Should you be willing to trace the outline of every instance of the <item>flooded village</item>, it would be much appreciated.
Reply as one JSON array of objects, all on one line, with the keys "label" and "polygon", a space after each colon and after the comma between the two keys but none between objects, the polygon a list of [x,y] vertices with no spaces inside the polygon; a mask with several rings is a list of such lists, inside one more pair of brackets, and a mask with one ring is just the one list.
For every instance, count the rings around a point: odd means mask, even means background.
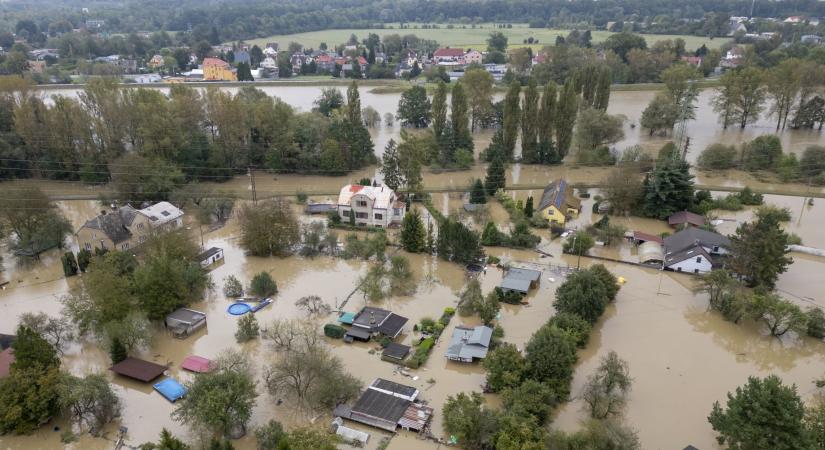
[{"label": "flooded village", "polygon": [[[383,211],[398,209],[398,221],[370,214],[387,233],[386,255],[403,256],[409,262],[409,292],[389,292],[372,301],[363,286],[375,266],[385,264],[373,258],[343,258],[348,235],[370,240],[375,233],[347,227],[348,216],[327,231],[337,233],[335,248],[313,256],[251,256],[243,246],[239,210],[282,199],[303,228],[329,221],[327,214],[312,214],[310,205],[330,205],[337,212],[357,194],[382,189],[382,172],[375,164],[341,175],[315,175],[254,170],[221,183],[201,181],[200,185],[238,196],[228,220],[204,227],[196,221],[196,208],[181,205],[180,229],[203,251],[216,249],[205,264],[213,286],[187,308],[205,314],[205,325],[180,338],[158,321],[153,321],[151,343],[129,355],[164,367],[160,376],[147,383],[113,373],[109,350],[90,334],[70,342],[61,358],[63,368],[74,375],[104,374],[122,403],[122,413],[96,437],[84,432],[68,443],[60,440],[73,425],[65,418],[54,418],[29,435],[0,434],[0,448],[132,448],[157,440],[164,429],[193,443],[203,438],[171,415],[177,406],[152,386],[168,378],[189,387],[199,375],[182,367],[192,355],[213,361],[227,349],[238,349],[250,360],[258,395],[244,436],[231,441],[236,449],[257,449],[254,430],[275,419],[289,430],[311,425],[327,431],[338,415],[351,440],[369,435],[364,448],[402,450],[462,447],[462,442],[445,430],[443,409],[450,395],[482,391],[486,407],[502,408],[502,395],[490,391],[483,359],[489,346],[509,342],[522,353],[533,335],[555,315],[556,290],[575,272],[601,263],[619,280],[619,292],[593,324],[589,337],[577,352],[569,398],[560,400],[546,427],[573,434],[589,419],[582,393],[602,360],[612,351],[626,361],[632,381],[622,413],[622,423],[636,431],[642,448],[721,448],[708,418],[714,403],[747,382],[748,376],[778,375],[786,385],[794,385],[804,402],[815,402],[822,393],[815,383],[825,375],[825,342],[796,331],[774,337],[758,321],[731,322],[711,307],[708,293],[697,290],[700,265],[681,266],[664,246],[658,259],[643,260],[641,242],[666,240],[699,227],[625,214],[609,215],[609,221],[626,231],[610,245],[600,241],[589,250],[564,252],[573,237],[608,216],[599,209],[610,167],[510,164],[505,171],[506,186],[499,195],[544,211],[554,205],[563,211],[560,234],[545,228],[530,228],[541,240],[533,248],[483,247],[486,259],[471,267],[439,258],[432,251],[413,253],[402,249],[401,217],[415,210],[437,235],[441,217],[454,218],[481,236],[488,221],[505,231],[515,229],[511,211],[494,195],[480,208],[467,208],[471,182],[485,178],[488,164],[480,154],[494,138],[491,130],[474,132],[474,162],[468,170],[423,170],[421,183],[427,202],[392,197]],[[277,322],[309,323],[321,335],[331,323],[348,334],[318,339],[365,388],[342,409],[310,410],[288,395],[270,393],[266,386],[267,370],[283,352],[264,336],[237,343],[238,322],[247,314],[255,317],[264,335]],[[64,315],[64,299],[88,274],[65,277],[60,250],[51,249],[32,261],[15,255],[8,238],[0,247],[0,334],[13,335],[24,312],[42,312],[55,318]],[[764,194],[763,204],[789,209],[791,220],[782,222],[782,229],[799,237],[804,247],[825,250],[825,189],[801,183],[781,183],[774,177],[738,171],[703,171],[693,168],[697,189],[708,189],[716,199],[747,187]],[[120,214],[98,198],[112,191],[111,185],[30,179],[0,182],[0,192],[37,186],[53,200],[74,231],[67,237],[68,249],[78,253],[85,244],[80,230],[100,213]],[[525,295],[516,305],[502,301],[489,329],[478,314],[448,314],[427,359],[416,369],[391,359],[387,349],[397,349],[408,362],[431,336],[423,327],[459,307],[463,291],[476,278],[485,296],[499,288],[524,290]],[[699,92],[695,120],[688,121],[684,132],[691,140],[684,159],[694,165],[702,149],[714,143],[737,144],[774,132],[774,121],[762,120],[744,130],[720,128],[711,106],[711,89]],[[775,282],[776,294],[805,310],[825,307],[825,257],[791,251],[793,261]],[[619,149],[637,145],[653,156],[671,137],[650,136],[638,125],[642,112],[656,91],[613,91],[607,112],[624,116],[624,138],[614,143]],[[417,407],[414,417],[425,422],[420,433],[391,421],[385,428],[357,418],[362,396],[391,397],[404,408]],[[263,271],[278,283],[270,303],[253,312],[232,313],[231,307],[245,299],[223,293],[229,276],[236,277],[245,288]],[[260,89],[301,111],[310,111],[321,87],[265,86]],[[719,238],[735,234],[738,226],[756,219],[756,205],[735,211],[709,210]],[[788,130],[778,134],[785,153],[801,154],[809,145],[825,145],[825,135],[816,131]],[[374,108],[382,116],[396,113],[401,94],[373,93],[362,87],[360,104]],[[400,142],[400,123],[369,129],[379,161],[390,139]],[[725,251],[692,235],[682,252],[695,247],[710,260]],[[403,319],[386,329],[375,325],[383,310]],[[540,205],[546,187],[554,183],[562,200]],[[519,268],[537,274],[525,283],[505,283]],[[317,295],[325,306],[313,312],[297,301]],[[77,90],[43,90],[43,96],[77,96]],[[471,341],[482,343],[472,351],[459,348]],[[376,187],[359,185],[365,177]],[[368,193],[375,202],[382,194]]]}]

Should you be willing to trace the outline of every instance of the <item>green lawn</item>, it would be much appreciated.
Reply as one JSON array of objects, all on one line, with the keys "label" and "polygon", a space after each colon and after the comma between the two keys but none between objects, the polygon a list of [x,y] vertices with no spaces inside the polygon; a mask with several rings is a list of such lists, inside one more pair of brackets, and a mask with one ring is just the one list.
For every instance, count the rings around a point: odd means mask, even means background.
[{"label": "green lawn", "polygon": [[[448,29],[446,25],[442,25],[437,29],[429,29],[413,28],[417,25],[410,24],[410,28],[399,29],[397,24],[391,24],[395,28],[375,29],[339,29],[284,35],[278,35],[247,41],[262,46],[267,42],[277,42],[284,48],[292,41],[300,43],[305,47],[318,48],[321,42],[327,43],[330,47],[347,41],[351,34],[355,34],[361,40],[371,32],[382,36],[395,33],[404,34],[414,34],[422,38],[435,40],[442,46],[469,48],[481,50],[486,49],[486,39],[493,30],[501,31],[508,36],[510,46],[528,46],[522,42],[531,36],[539,42],[530,46],[537,50],[547,44],[553,45],[557,36],[565,36],[570,30],[529,28],[526,24],[515,24],[510,29],[497,29],[491,24],[482,24],[473,29],[471,26],[457,25],[452,29]],[[704,44],[711,48],[717,48],[729,40],[725,38],[712,39],[696,36],[658,35],[643,35],[650,46],[657,41],[680,37],[686,41],[686,49],[692,50]],[[606,31],[592,31],[593,41],[595,43],[605,40],[611,33]]]}]

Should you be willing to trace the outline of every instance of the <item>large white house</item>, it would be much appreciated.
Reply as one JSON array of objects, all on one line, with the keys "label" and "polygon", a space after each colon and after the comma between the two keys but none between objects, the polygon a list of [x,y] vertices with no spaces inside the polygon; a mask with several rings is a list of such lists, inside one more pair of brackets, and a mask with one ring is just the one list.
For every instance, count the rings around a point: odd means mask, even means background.
[{"label": "large white house", "polygon": [[337,210],[343,221],[350,221],[350,214],[354,214],[354,218],[357,225],[362,225],[386,228],[395,224],[400,224],[406,212],[406,204],[398,200],[396,193],[387,186],[365,186],[353,184],[342,187],[339,196]]}]

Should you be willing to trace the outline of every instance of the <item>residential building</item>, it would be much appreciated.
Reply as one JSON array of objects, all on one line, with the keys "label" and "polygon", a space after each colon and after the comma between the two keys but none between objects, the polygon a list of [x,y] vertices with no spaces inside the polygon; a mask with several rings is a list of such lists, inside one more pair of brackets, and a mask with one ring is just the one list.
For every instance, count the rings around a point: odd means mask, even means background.
[{"label": "residential building", "polygon": [[804,17],[800,16],[789,16],[782,22],[789,24],[797,24],[802,23],[805,21]]},{"label": "residential building", "polygon": [[694,227],[690,227],[664,238],[664,267],[677,272],[698,273],[710,272],[718,263],[718,258],[729,253],[730,247],[730,240],[726,237],[717,233]]},{"label": "residential building", "polygon": [[44,48],[42,49],[37,49],[29,51],[28,53],[30,57],[36,60],[44,60],[48,58],[59,59],[59,49],[52,49]]},{"label": "residential building", "polygon": [[744,53],[741,47],[737,46],[733,46],[720,61],[720,67],[727,68],[733,68],[738,67],[741,63],[743,59]]},{"label": "residential building", "polygon": [[349,221],[350,214],[354,214],[354,221],[356,225],[379,227],[384,228],[400,224],[406,212],[406,204],[398,199],[394,191],[386,186],[375,186],[347,185],[341,188],[338,199],[338,212],[344,221]]},{"label": "residential building", "polygon": [[206,81],[237,81],[237,73],[230,66],[227,62],[217,58],[205,58],[202,65],[203,71],[203,79]]},{"label": "residential building", "polygon": [[202,268],[206,268],[213,264],[217,263],[219,261],[223,261],[224,257],[224,252],[222,248],[212,247],[198,255],[196,259],[199,261]]},{"label": "residential building", "polygon": [[668,217],[668,223],[671,227],[676,228],[687,226],[699,227],[704,226],[706,222],[704,216],[687,211],[682,211],[675,213]]},{"label": "residential building", "polygon": [[433,54],[433,61],[437,64],[441,65],[443,63],[464,63],[464,50],[460,48],[452,48],[449,47],[445,48],[440,48],[436,50]]},{"label": "residential building", "polygon": [[104,212],[100,215],[86,222],[76,233],[78,248],[92,251],[96,249],[107,250],[127,250],[143,243],[151,232],[159,230],[164,231],[182,226],[182,220],[183,212],[167,202],[161,202],[146,208],[137,210],[128,205],[119,208],[109,213]]},{"label": "residential building", "polygon": [[800,39],[801,43],[806,44],[811,44],[818,45],[822,43],[822,37],[821,37],[817,35],[803,35]]},{"label": "residential building", "polygon": [[105,20],[86,20],[85,23],[86,29],[93,32],[97,31],[105,27]]},{"label": "residential building", "polygon": [[537,270],[522,268],[514,268],[516,267],[508,269],[508,270],[499,286],[502,291],[506,293],[513,292],[517,292],[523,295],[526,295],[530,289],[537,287],[540,281],[541,272]]},{"label": "residential building", "polygon": [[136,75],[132,77],[135,83],[140,84],[145,84],[158,83],[162,82],[162,77],[158,74],[153,73],[149,74]]},{"label": "residential building", "polygon": [[701,65],[703,61],[703,57],[699,56],[682,56],[681,59],[683,61],[689,65],[696,67],[702,66]]},{"label": "residential building", "polygon": [[365,76],[368,67],[368,63],[366,59],[362,56],[359,56],[355,62],[358,64],[362,74],[362,76]]},{"label": "residential building", "polygon": [[368,340],[372,335],[379,334],[383,335],[391,339],[395,339],[401,332],[408,319],[385,309],[373,307],[364,307],[360,312],[353,317],[352,324],[352,328],[346,333],[350,336],[360,340]]},{"label": "residential building", "polygon": [[375,55],[375,63],[377,64],[381,64],[386,61],[387,61],[387,57],[385,53],[381,52],[376,52]]},{"label": "residential building", "polygon": [[164,59],[161,55],[157,54],[156,54],[148,61],[147,66],[152,69],[156,69],[162,67],[164,64]]},{"label": "residential building", "polygon": [[263,60],[260,65],[260,68],[267,70],[277,70],[278,68],[277,62],[276,59],[270,56],[266,56]]},{"label": "residential building", "polygon": [[189,336],[199,329],[206,326],[206,314],[202,312],[186,308],[179,308],[165,317],[164,325],[176,338],[184,338]]},{"label": "residential building", "polygon": [[335,68],[335,61],[333,57],[327,54],[319,54],[315,59],[316,67],[316,71],[320,73],[325,72],[333,72]]},{"label": "residential building", "polygon": [[457,326],[454,330],[448,347],[445,355],[448,359],[463,362],[472,362],[486,357],[491,341],[493,330],[486,326],[479,326],[472,328]]},{"label": "residential building", "polygon": [[566,222],[568,217],[573,217],[578,216],[581,208],[581,201],[575,197],[573,190],[563,178],[550,184],[544,189],[541,200],[537,209],[541,216],[552,224],[563,226]]},{"label": "residential building", "polygon": [[300,73],[303,65],[308,63],[308,56],[296,51],[290,58],[290,62],[292,66],[293,72],[297,74]]},{"label": "residential building", "polygon": [[434,410],[430,407],[416,401],[420,393],[418,389],[380,378],[377,378],[363,393],[353,406],[339,405],[333,412],[334,416],[350,420],[393,432],[400,426],[404,430],[420,431],[426,427],[430,420]]},{"label": "residential building", "polygon": [[249,52],[245,50],[238,50],[233,52],[233,63],[236,64],[242,63],[251,64],[251,58]]},{"label": "residential building", "polygon": [[471,50],[464,54],[464,61],[467,65],[475,63],[478,64],[482,64],[483,58],[482,53],[476,50]]}]

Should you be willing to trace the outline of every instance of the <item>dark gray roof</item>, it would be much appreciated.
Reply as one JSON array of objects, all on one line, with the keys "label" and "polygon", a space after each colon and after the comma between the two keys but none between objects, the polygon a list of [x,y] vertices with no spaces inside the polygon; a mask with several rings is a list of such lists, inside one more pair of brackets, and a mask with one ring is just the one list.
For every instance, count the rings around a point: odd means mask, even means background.
[{"label": "dark gray roof", "polygon": [[506,278],[518,279],[520,280],[537,281],[540,279],[541,273],[540,271],[531,269],[523,268],[518,268],[514,267],[507,270]]},{"label": "dark gray roof", "polygon": [[479,326],[474,328],[456,327],[452,335],[450,343],[446,352],[446,357],[453,359],[481,359],[486,357],[491,339],[493,330],[485,326]]},{"label": "dark gray roof", "polygon": [[126,205],[108,214],[102,214],[86,222],[84,227],[100,230],[116,244],[127,240],[131,237],[131,233],[128,228],[132,223],[138,212],[130,206]]},{"label": "dark gray roof", "polygon": [[418,390],[417,388],[405,385],[381,378],[376,378],[370,386],[370,388],[375,388],[387,391],[409,397],[415,396]]},{"label": "dark gray roof", "polygon": [[202,312],[186,308],[180,308],[166,316],[166,321],[173,320],[180,322],[192,324],[200,321],[206,319],[206,314]]},{"label": "dark gray roof", "polygon": [[389,337],[396,338],[401,331],[408,320],[407,318],[393,313],[391,313],[377,329],[377,331]]},{"label": "dark gray roof", "polygon": [[664,265],[668,266],[699,256],[703,256],[713,264],[713,260],[711,257],[704,249],[701,245],[696,244],[692,246],[673,253],[668,253],[665,257]]},{"label": "dark gray roof", "polygon": [[306,205],[305,210],[304,210],[306,214],[323,214],[337,209],[337,205],[330,203],[313,203]]},{"label": "dark gray roof", "polygon": [[353,338],[361,340],[368,341],[371,337],[370,333],[366,330],[354,327],[346,331],[345,335],[349,336]]},{"label": "dark gray roof", "polygon": [[717,246],[726,248],[730,246],[730,240],[726,237],[720,234],[712,232],[702,229],[693,227],[689,227],[670,236],[664,238],[664,246],[667,253],[675,253],[689,248],[697,244],[707,247],[713,247]]},{"label": "dark gray roof", "polygon": [[382,355],[391,358],[399,360],[403,359],[407,356],[410,351],[410,347],[402,344],[392,342],[383,351]]},{"label": "dark gray roof", "polygon": [[528,293],[531,283],[529,280],[510,278],[508,277],[503,279],[500,285],[500,288],[507,290],[515,291],[523,293]]},{"label": "dark gray roof", "polygon": [[380,308],[370,307],[364,307],[356,316],[353,322],[353,325],[373,329],[377,328],[391,313],[391,311]]},{"label": "dark gray roof", "polygon": [[203,252],[197,256],[196,260],[201,261],[205,260],[218,253],[223,249],[216,247],[211,247],[211,248]]},{"label": "dark gray roof", "polygon": [[367,389],[351,409],[351,413],[358,413],[396,423],[403,415],[411,401],[406,399],[397,397],[372,389]]}]

